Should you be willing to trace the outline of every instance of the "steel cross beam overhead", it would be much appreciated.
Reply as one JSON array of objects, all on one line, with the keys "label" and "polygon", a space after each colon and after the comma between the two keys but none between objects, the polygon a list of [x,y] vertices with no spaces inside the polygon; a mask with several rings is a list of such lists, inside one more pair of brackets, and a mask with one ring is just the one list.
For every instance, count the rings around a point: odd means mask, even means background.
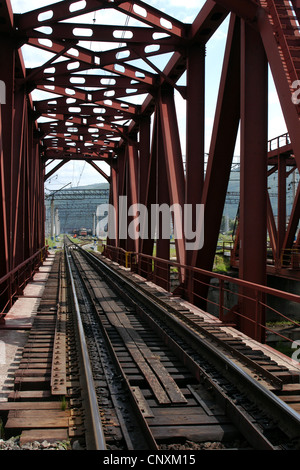
[{"label": "steel cross beam overhead", "polygon": [[[161,230],[143,239],[123,237],[122,213],[133,205],[141,204],[148,209],[143,222],[151,222],[148,218],[153,204],[179,206],[183,211],[174,213],[173,224],[177,229],[186,213],[183,206],[204,204],[204,246],[187,249],[187,233],[175,240],[176,259],[180,264],[180,282],[188,299],[205,307],[208,292],[207,277],[198,274],[192,277],[190,267],[212,272],[238,135],[240,150],[240,198],[238,224],[232,258],[242,280],[264,286],[269,267],[267,261],[267,229],[276,273],[280,276],[287,267],[282,265],[282,255],[299,244],[300,187],[296,188],[291,214],[286,225],[286,192],[288,175],[300,171],[299,89],[300,85],[300,8],[298,0],[210,0],[199,2],[202,6],[192,23],[181,21],[164,11],[153,7],[154,1],[128,0],[64,0],[20,14],[14,12],[9,0],[0,2],[0,37],[1,43],[0,98],[0,278],[6,281],[0,290],[0,311],[12,302],[14,290],[13,281],[8,275],[42,249],[44,244],[44,181],[71,161],[82,160],[87,162],[110,183],[110,201],[117,216],[115,233],[107,241],[113,248],[151,256],[155,251],[160,260],[151,276],[164,288],[169,283],[169,268],[165,270],[164,261],[170,260],[170,239],[165,238]],[[219,86],[215,92],[216,106],[210,142],[207,142],[206,99],[211,79],[207,74],[207,47],[227,18],[228,26]],[[268,148],[268,65],[272,74],[288,132],[288,141],[284,147]],[[238,326],[251,336],[263,341],[264,311],[259,312],[259,324],[253,325],[253,315],[248,300],[253,294],[243,288],[236,311],[243,316]],[[268,177],[278,173],[278,214],[274,214],[268,187]],[[178,96],[186,102],[184,130],[179,123]],[[137,234],[142,218],[130,215],[127,221]],[[138,265],[139,273],[148,277],[150,268],[142,260]],[[110,176],[100,168],[101,160],[110,166]],[[33,62],[23,60],[23,50],[30,51]],[[194,230],[199,231],[194,210],[191,215]],[[120,196],[126,196],[128,206],[120,205]],[[48,172],[48,164],[57,160],[56,165]],[[207,163],[205,159],[205,145],[209,149]]]}]

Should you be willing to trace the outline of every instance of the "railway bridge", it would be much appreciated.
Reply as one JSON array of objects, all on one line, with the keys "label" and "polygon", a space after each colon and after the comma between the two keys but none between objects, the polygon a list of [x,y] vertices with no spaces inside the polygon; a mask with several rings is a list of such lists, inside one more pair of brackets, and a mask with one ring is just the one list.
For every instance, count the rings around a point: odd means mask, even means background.
[{"label": "railway bridge", "polygon": [[[199,12],[190,24],[169,14],[167,1],[162,9],[156,8],[157,2],[136,0],[70,0],[43,2],[43,6],[17,14],[10,0],[0,2],[0,102],[0,308],[2,329],[6,328],[6,317],[28,283],[48,256],[48,248],[45,244],[45,182],[70,161],[85,161],[110,183],[108,231],[105,249],[101,256],[106,263],[117,263],[145,282],[150,282],[174,299],[179,299],[207,313],[212,307],[219,323],[233,328],[262,345],[274,331],[267,321],[285,323],[296,332],[300,325],[300,232],[299,228],[300,196],[299,172],[300,168],[300,0],[199,0]],[[230,249],[231,275],[215,272],[214,266],[227,191],[237,146],[240,166],[239,209],[233,243]],[[207,75],[208,45],[226,22],[227,30],[219,84],[215,91],[216,105],[209,143],[206,101],[210,80]],[[270,138],[270,76],[274,83],[286,127],[279,136]],[[292,209],[287,212],[287,181],[292,174],[294,178]],[[26,64],[23,49],[37,52],[34,66]],[[178,97],[185,103],[184,128],[178,105]],[[276,189],[268,187],[270,175],[276,175]],[[294,341],[297,336],[287,337],[281,332],[278,340]],[[271,204],[270,191],[277,196],[276,208]],[[278,280],[276,289],[269,284],[270,276]],[[101,162],[108,164],[109,172],[104,171]],[[293,280],[294,291],[285,288]],[[171,234],[176,249],[171,251]],[[170,280],[176,276],[176,287]]]}]

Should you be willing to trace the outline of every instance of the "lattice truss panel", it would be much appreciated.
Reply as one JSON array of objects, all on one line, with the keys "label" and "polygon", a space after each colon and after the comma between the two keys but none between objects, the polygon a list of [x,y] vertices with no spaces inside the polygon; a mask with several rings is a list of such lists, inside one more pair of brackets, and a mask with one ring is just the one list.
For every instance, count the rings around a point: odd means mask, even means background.
[{"label": "lattice truss panel", "polygon": [[[155,56],[167,54],[182,50],[186,44],[186,25],[157,10],[142,2],[117,2],[92,0],[72,2],[68,0],[21,15],[16,21],[19,34],[30,45],[51,53],[52,57],[40,67],[27,72],[27,83],[30,88],[53,93],[55,97],[34,103],[37,115],[52,120],[39,126],[43,136],[44,153],[47,158],[72,157],[77,155],[94,160],[100,158],[109,159],[129,136],[133,126],[139,123],[142,113],[141,100],[131,98],[146,95],[155,96],[161,83],[165,79],[164,74],[150,59]],[[118,22],[115,26],[101,24],[101,15],[104,11]],[[129,17],[135,19],[135,26],[127,25]]]}]

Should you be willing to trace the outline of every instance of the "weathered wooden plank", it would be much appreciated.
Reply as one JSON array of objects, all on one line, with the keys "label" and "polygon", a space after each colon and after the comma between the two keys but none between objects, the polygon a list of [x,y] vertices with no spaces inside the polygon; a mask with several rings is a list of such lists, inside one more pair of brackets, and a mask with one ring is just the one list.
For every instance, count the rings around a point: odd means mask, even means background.
[{"label": "weathered wooden plank", "polygon": [[55,419],[59,420],[61,418],[70,418],[70,410],[52,409],[14,409],[9,411],[8,419],[13,418],[17,419],[33,418],[42,421],[46,418],[49,419]]},{"label": "weathered wooden plank", "polygon": [[[128,317],[114,300],[102,300],[108,297],[107,289],[97,287],[98,297],[98,301],[105,312],[108,316],[110,322],[117,330],[123,339],[130,353],[147,380],[156,396],[160,402],[168,403],[167,398],[168,396],[173,403],[186,403],[186,399],[182,393],[174,380],[162,364],[159,357],[153,354],[131,323]],[[164,392],[162,388],[152,371],[159,377],[159,381],[163,384]]]},{"label": "weathered wooden plank", "polygon": [[300,403],[289,403],[289,406],[293,409],[299,413],[300,411]]},{"label": "weathered wooden plank", "polygon": [[15,380],[15,389],[22,388],[24,389],[22,390],[34,389],[39,390],[43,389],[44,390],[50,387],[50,377],[16,377]]},{"label": "weathered wooden plank", "polygon": [[[52,396],[49,390],[25,390],[23,391],[15,391],[10,393],[8,397],[9,402],[12,402],[16,400],[29,400],[33,401],[41,399],[48,399],[48,400],[52,398]],[[55,397],[55,400],[57,400],[57,397]],[[53,399],[54,401],[54,396]]]},{"label": "weathered wooden plank", "polygon": [[42,369],[47,368],[51,366],[51,362],[41,362],[40,359],[31,359],[33,360],[23,361],[19,364],[19,369]]},{"label": "weathered wooden plank", "polygon": [[44,430],[40,429],[38,430],[27,430],[22,432],[20,438],[20,444],[23,445],[27,443],[33,442],[35,441],[42,442],[45,440],[48,442],[65,441],[69,440],[68,429],[48,429]]},{"label": "weathered wooden plank", "polygon": [[45,377],[51,373],[51,368],[45,368],[45,365],[44,368],[35,368],[27,369],[29,368],[21,369],[17,370],[15,373],[15,377]]},{"label": "weathered wooden plank", "polygon": [[36,403],[28,402],[23,401],[19,402],[0,402],[0,409],[1,411],[24,410],[32,410],[34,407],[34,410],[52,410],[61,411],[61,403],[57,401],[52,401],[34,402]]},{"label": "weathered wooden plank", "polygon": [[28,417],[26,418],[8,418],[5,427],[7,429],[28,429],[32,428],[36,429],[43,428],[41,429],[50,428],[68,428],[69,422],[69,417],[53,418],[44,418],[42,419],[38,418]]},{"label": "weathered wooden plank", "polygon": [[142,392],[140,388],[138,387],[132,387],[132,391],[136,399],[136,400],[144,418],[147,418],[154,417],[154,415]]},{"label": "weathered wooden plank", "polygon": [[25,353],[32,355],[32,354],[36,353],[52,353],[53,351],[53,347],[50,346],[46,347],[41,347],[37,346],[39,347],[34,347],[29,350],[27,349],[25,349]]},{"label": "weathered wooden plank", "polygon": [[277,397],[288,403],[300,403],[300,395],[296,395],[280,396],[280,395]]},{"label": "weathered wooden plank", "polygon": [[147,420],[151,428],[158,426],[180,426],[205,425],[230,424],[229,419],[225,416],[216,417],[214,416],[206,416],[208,415],[193,413],[195,414],[188,414],[167,413],[169,414],[156,415],[152,419],[150,416]]},{"label": "weathered wooden plank", "polygon": [[175,426],[171,427],[159,426],[154,426],[151,430],[154,438],[162,440],[171,438],[171,439],[184,437],[194,442],[205,442],[214,441],[221,442],[225,440],[233,439],[238,437],[238,432],[234,426],[225,424],[225,425],[197,426]]}]

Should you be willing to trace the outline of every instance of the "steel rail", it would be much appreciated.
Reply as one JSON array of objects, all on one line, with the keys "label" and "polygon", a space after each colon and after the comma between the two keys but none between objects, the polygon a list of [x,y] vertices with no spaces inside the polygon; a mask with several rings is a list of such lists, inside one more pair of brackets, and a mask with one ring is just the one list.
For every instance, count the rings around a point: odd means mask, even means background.
[{"label": "steel rail", "polygon": [[[257,403],[263,404],[264,410],[279,421],[291,437],[293,439],[300,439],[300,415],[271,391],[266,388],[252,377],[244,370],[209,341],[201,337],[188,326],[174,316],[170,314],[171,307],[167,305],[163,308],[162,301],[156,302],[154,298],[143,291],[139,294],[139,286],[132,281],[118,273],[94,255],[85,251],[80,248],[85,255],[98,264],[99,268],[109,273],[112,278],[116,279],[123,284],[126,284],[129,289],[133,293],[136,300],[142,301],[144,305],[151,306],[153,311],[154,304],[156,310],[167,315],[170,322],[177,327],[176,330],[181,330],[192,341],[206,351],[206,355],[214,358],[216,365],[224,373],[234,375],[236,384],[245,391],[251,390],[252,396],[256,398]],[[124,293],[124,288],[119,291]]]},{"label": "steel rail", "polygon": [[91,432],[87,431],[87,450],[105,450],[107,449],[99,411],[98,403],[94,384],[92,370],[88,353],[86,341],[80,311],[73,274],[72,273],[69,257],[68,247],[65,244],[65,254],[67,265],[67,273],[69,277],[72,295],[73,304],[76,315],[77,323],[76,322],[80,341],[80,349],[82,361],[82,365],[84,373],[82,377],[85,383],[87,393],[87,397],[85,401],[86,409],[88,413],[88,420],[91,425]]},{"label": "steel rail", "polygon": [[[155,439],[142,413],[136,398],[133,392],[127,377],[119,360],[115,350],[106,329],[100,319],[99,323],[104,339],[110,353],[111,357],[120,377],[122,377],[121,380],[125,389],[129,394],[129,400],[133,408],[136,417],[141,427],[142,434],[143,438],[151,450],[159,450]],[[124,434],[124,438],[128,447],[128,450],[133,450],[132,444],[130,436],[124,428],[122,422],[120,422],[120,425]],[[90,264],[88,259],[87,261],[85,257],[82,258]],[[84,282],[87,289],[89,291],[88,285]],[[92,297],[91,299],[92,303],[94,304]],[[118,410],[116,410],[117,414],[118,416]],[[76,250],[78,247],[76,244]],[[76,261],[74,260],[74,261],[76,265]]]}]

